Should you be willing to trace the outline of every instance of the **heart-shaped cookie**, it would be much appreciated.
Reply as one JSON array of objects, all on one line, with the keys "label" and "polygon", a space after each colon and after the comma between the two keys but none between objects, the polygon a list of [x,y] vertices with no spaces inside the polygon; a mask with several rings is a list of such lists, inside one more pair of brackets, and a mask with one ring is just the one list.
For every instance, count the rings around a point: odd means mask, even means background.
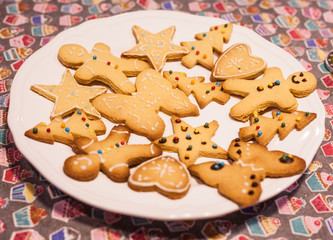
[{"label": "heart-shaped cookie", "polygon": [[248,44],[235,44],[228,48],[223,53],[218,59],[215,64],[214,68],[212,72],[212,78],[219,80],[223,80],[231,78],[253,79],[262,74],[267,67],[266,63],[263,59],[251,55],[251,50]]},{"label": "heart-shaped cookie", "polygon": [[190,180],[189,173],[186,167],[181,163],[175,159],[171,157],[167,156],[163,156],[148,161],[141,164],[129,178],[128,183],[131,188],[136,191],[156,191],[172,199],[176,199],[184,197],[188,191],[190,187]]}]

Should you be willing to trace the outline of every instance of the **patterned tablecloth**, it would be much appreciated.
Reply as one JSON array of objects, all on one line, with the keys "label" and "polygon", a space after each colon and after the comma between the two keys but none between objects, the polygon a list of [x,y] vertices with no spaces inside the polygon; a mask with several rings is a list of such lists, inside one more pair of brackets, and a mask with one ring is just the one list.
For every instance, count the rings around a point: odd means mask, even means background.
[{"label": "patterned tablecloth", "polygon": [[[331,136],[333,121],[333,102],[330,89],[333,85],[333,77],[322,63],[333,46],[333,1],[323,0],[313,1],[237,0],[225,1],[201,0],[197,1],[177,0],[63,0],[0,0],[0,145],[0,239],[121,239],[125,238],[136,239],[168,238],[181,239],[195,239],[212,238],[237,240],[256,239],[333,239],[333,160],[333,143]],[[16,148],[7,123],[7,116],[11,83],[17,70],[31,54],[51,41],[59,32],[88,20],[116,15],[120,13],[145,9],[149,10],[158,9],[187,12],[193,14],[222,18],[231,22],[245,24],[295,57],[308,70],[315,74],[318,80],[318,93],[326,109],[326,134],[308,170],[297,182],[274,198],[250,208],[214,219],[182,221],[160,221],[121,215],[96,209],[70,198],[44,179],[29,163]],[[322,178],[327,183],[319,188],[314,187],[313,178]],[[26,198],[27,190],[33,198]]]}]

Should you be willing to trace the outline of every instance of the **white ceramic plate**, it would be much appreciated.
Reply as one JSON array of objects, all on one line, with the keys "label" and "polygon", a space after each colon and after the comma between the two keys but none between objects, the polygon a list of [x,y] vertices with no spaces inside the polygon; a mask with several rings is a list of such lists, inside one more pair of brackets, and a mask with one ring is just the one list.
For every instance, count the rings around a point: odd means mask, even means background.
[{"label": "white ceramic plate", "polygon": [[[221,19],[202,17],[177,12],[161,11],[139,11],[115,16],[108,18],[89,21],[59,34],[47,45],[36,52],[25,62],[16,75],[11,88],[10,103],[8,122],[17,147],[45,178],[66,193],[79,200],[95,207],[123,214],[162,220],[183,219],[197,219],[217,217],[240,209],[237,205],[218,194],[217,189],[206,186],[193,179],[191,189],[184,198],[177,200],[171,200],[155,192],[149,193],[140,193],[130,190],[126,183],[114,183],[101,173],[95,180],[88,182],[75,181],[64,174],[62,169],[64,160],[73,154],[70,148],[58,143],[51,145],[32,140],[24,136],[24,132],[40,122],[49,122],[49,116],[53,106],[52,102],[31,91],[30,86],[34,84],[59,84],[65,69],[57,59],[57,51],[63,44],[72,43],[80,44],[90,51],[95,43],[102,42],[109,45],[113,54],[117,56],[135,46],[136,42],[131,29],[135,24],[151,32],[156,33],[172,25],[176,25],[176,32],[172,42],[178,44],[182,41],[193,41],[196,33],[208,31],[211,26],[225,23]],[[319,116],[301,132],[294,131],[282,142],[276,136],[268,146],[270,150],[281,150],[304,158],[309,166],[323,138],[324,132],[324,110],[318,95],[314,93],[307,97],[299,100],[299,110],[316,112]],[[225,44],[224,49],[233,44],[243,42],[249,44],[253,54],[266,60],[269,67],[275,66],[281,68],[285,77],[294,72],[304,70],[297,60],[278,47],[267,41],[249,29],[235,25],[229,44]],[[229,116],[229,108],[240,100],[232,97],[226,105],[212,103],[202,110],[199,117],[190,117],[183,119],[194,126],[215,120],[219,121],[220,126],[213,140],[225,149],[229,146],[230,141],[238,136],[238,129],[250,124],[234,121]],[[287,178],[266,179],[262,182],[263,192],[259,201],[266,200],[281,192],[297,180],[300,175]],[[178,62],[168,62],[163,70],[184,71],[190,76],[205,76],[209,82],[210,72],[202,67],[197,66],[192,69],[187,69]],[[170,117],[161,113],[166,125],[164,136],[172,134]],[[129,143],[149,143],[145,138],[132,134],[131,138]],[[105,120],[108,130],[114,125]],[[200,158],[198,163],[208,159]],[[175,154],[164,153],[176,157]],[[196,103],[192,96],[192,102]]]}]

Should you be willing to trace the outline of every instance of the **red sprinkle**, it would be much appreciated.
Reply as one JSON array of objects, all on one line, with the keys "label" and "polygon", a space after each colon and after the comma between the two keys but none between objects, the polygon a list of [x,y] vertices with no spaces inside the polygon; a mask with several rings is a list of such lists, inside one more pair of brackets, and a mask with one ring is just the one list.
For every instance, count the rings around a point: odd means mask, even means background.
[{"label": "red sprinkle", "polygon": [[214,26],[216,27],[213,29],[218,30],[218,26]]},{"label": "red sprinkle", "polygon": [[181,121],[179,118],[175,120],[176,123],[180,123]]},{"label": "red sprinkle", "polygon": [[50,128],[46,128],[48,129],[46,130],[48,133],[52,131],[51,130]]},{"label": "red sprinkle", "polygon": [[200,51],[196,51],[196,55],[199,55],[200,53]]},{"label": "red sprinkle", "polygon": [[107,64],[108,65],[110,65],[112,63],[108,61]]},{"label": "red sprinkle", "polygon": [[256,127],[256,130],[259,130],[260,128],[260,126],[258,124]]},{"label": "red sprinkle", "polygon": [[175,81],[176,79],[178,82],[179,78],[180,77],[175,77]]},{"label": "red sprinkle", "polygon": [[212,86],[211,89],[214,90],[215,90],[215,86]]},{"label": "red sprinkle", "polygon": [[81,118],[83,122],[84,121],[87,119],[84,117]]},{"label": "red sprinkle", "polygon": [[122,141],[121,142],[120,144],[123,145],[126,143]]}]

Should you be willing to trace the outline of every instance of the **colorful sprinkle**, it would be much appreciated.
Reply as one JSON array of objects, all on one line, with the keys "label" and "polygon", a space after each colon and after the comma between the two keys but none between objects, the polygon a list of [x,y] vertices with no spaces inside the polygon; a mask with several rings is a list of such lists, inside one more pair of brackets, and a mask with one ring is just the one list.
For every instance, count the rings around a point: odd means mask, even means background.
[{"label": "colorful sprinkle", "polygon": [[215,88],[217,87],[213,86],[212,85],[211,90],[215,90]]},{"label": "colorful sprinkle", "polygon": [[281,112],[279,111],[277,112],[276,113],[277,116],[281,115]]},{"label": "colorful sprinkle", "polygon": [[200,51],[196,51],[196,55],[199,55],[200,53]]},{"label": "colorful sprinkle", "polygon": [[220,82],[216,82],[216,85],[219,86],[222,84]]},{"label": "colorful sprinkle", "polygon": [[48,128],[47,127],[46,132],[50,133],[52,131],[50,130],[52,129]]},{"label": "colorful sprinkle", "polygon": [[159,143],[166,143],[167,141],[166,137],[162,137],[159,141]]},{"label": "colorful sprinkle", "polygon": [[169,70],[169,74],[172,74],[174,72],[171,70]]},{"label": "colorful sprinkle", "polygon": [[194,85],[195,84],[195,80],[191,80],[191,84]]},{"label": "colorful sprinkle", "polygon": [[207,59],[207,54],[203,54],[203,58],[206,59]]},{"label": "colorful sprinkle", "polygon": [[65,123],[61,123],[61,128],[65,128],[66,124]]},{"label": "colorful sprinkle", "polygon": [[101,150],[102,149],[98,150],[97,151],[98,154],[102,154],[104,152]]},{"label": "colorful sprinkle", "polygon": [[189,154],[185,154],[185,159],[189,159],[190,157],[190,155]]},{"label": "colorful sprinkle", "polygon": [[192,148],[192,145],[189,145],[187,149],[188,151],[192,150],[193,146]]},{"label": "colorful sprinkle", "polygon": [[208,35],[205,33],[203,33],[203,36],[206,37]]},{"label": "colorful sprinkle", "polygon": [[179,79],[179,77],[175,77],[175,80],[178,81]]},{"label": "colorful sprinkle", "polygon": [[215,150],[217,148],[217,144],[213,144],[212,146]]},{"label": "colorful sprinkle", "polygon": [[260,131],[257,133],[258,137],[262,136],[262,132]]},{"label": "colorful sprinkle", "polygon": [[96,60],[97,58],[96,54],[95,56],[94,54],[93,59]]},{"label": "colorful sprinkle", "polygon": [[39,133],[38,132],[38,129],[37,128],[33,128],[32,132],[35,134]]},{"label": "colorful sprinkle", "polygon": [[90,126],[89,123],[87,123],[84,125],[88,128]]},{"label": "colorful sprinkle", "polygon": [[199,134],[199,132],[196,128],[194,131],[194,134]]},{"label": "colorful sprinkle", "polygon": [[69,132],[70,131],[69,127],[66,127],[65,130],[65,132]]},{"label": "colorful sprinkle", "polygon": [[208,90],[207,89],[206,94],[209,94],[211,92]]},{"label": "colorful sprinkle", "polygon": [[180,123],[181,122],[181,118],[180,120],[179,118],[175,120],[176,123]]},{"label": "colorful sprinkle", "polygon": [[262,86],[258,86],[257,89],[259,91],[265,90],[263,89],[265,88],[261,85]]},{"label": "colorful sprinkle", "polygon": [[195,48],[195,46],[192,46],[191,49],[194,50]]},{"label": "colorful sprinkle", "polygon": [[179,138],[178,137],[174,137],[173,140],[174,143],[178,143],[179,142]]},{"label": "colorful sprinkle", "polygon": [[188,133],[186,136],[186,139],[190,140],[191,138],[191,137]]},{"label": "colorful sprinkle", "polygon": [[297,122],[301,121],[301,117],[297,117],[296,120]]},{"label": "colorful sprinkle", "polygon": [[209,128],[209,123],[205,123],[204,126],[205,128]]},{"label": "colorful sprinkle", "polygon": [[260,126],[258,124],[256,127],[256,130],[259,130],[260,128]]},{"label": "colorful sprinkle", "polygon": [[187,131],[188,127],[184,126],[181,126],[181,130],[183,131]]},{"label": "colorful sprinkle", "polygon": [[82,113],[79,109],[77,112],[80,116]]},{"label": "colorful sprinkle", "polygon": [[254,116],[258,115],[258,113],[259,112],[255,111],[253,113]]},{"label": "colorful sprinkle", "polygon": [[256,122],[259,122],[259,118],[255,118],[254,121],[254,122],[258,123]]},{"label": "colorful sprinkle", "polygon": [[281,115],[279,115],[278,118],[279,121],[283,120],[283,116]]},{"label": "colorful sprinkle", "polygon": [[281,126],[283,128],[287,125],[284,123],[282,123]]},{"label": "colorful sprinkle", "polygon": [[118,143],[116,143],[115,146],[118,147],[121,145]]},{"label": "colorful sprinkle", "polygon": [[280,81],[278,80],[276,80],[275,83],[276,85],[280,85]]},{"label": "colorful sprinkle", "polygon": [[309,116],[310,114],[311,113],[307,112],[306,111],[305,116]]}]

